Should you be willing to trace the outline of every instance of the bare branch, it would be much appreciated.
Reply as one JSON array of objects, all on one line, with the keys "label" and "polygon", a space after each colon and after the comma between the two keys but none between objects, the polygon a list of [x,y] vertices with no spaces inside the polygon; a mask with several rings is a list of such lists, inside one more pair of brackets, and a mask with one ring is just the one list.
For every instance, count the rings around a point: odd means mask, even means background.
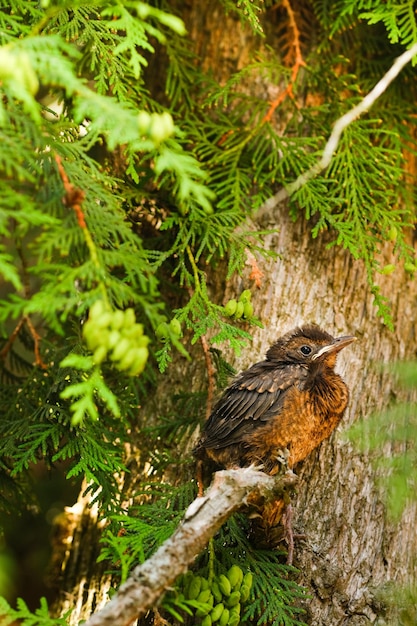
[{"label": "bare branch", "polygon": [[295,181],[279,191],[262,205],[256,215],[256,220],[261,218],[287,199],[310,180],[327,168],[330,163],[337,148],[343,130],[362,114],[371,108],[378,98],[382,95],[404,67],[410,62],[417,53],[417,43],[397,58],[391,67],[383,77],[367,95],[353,108],[335,122],[332,132],[324,148],[321,158],[308,170],[299,176]]},{"label": "bare branch", "polygon": [[195,499],[188,508],[182,522],[172,536],[144,563],[136,567],[111,601],[102,609],[90,617],[84,626],[126,626],[157,604],[161,597],[181,573],[185,572],[188,567],[226,520],[236,511],[244,505],[262,500],[271,500],[281,496],[286,489],[294,486],[298,480],[295,474],[288,472],[283,476],[273,478],[254,468],[244,468],[217,472],[212,483],[205,496]]}]

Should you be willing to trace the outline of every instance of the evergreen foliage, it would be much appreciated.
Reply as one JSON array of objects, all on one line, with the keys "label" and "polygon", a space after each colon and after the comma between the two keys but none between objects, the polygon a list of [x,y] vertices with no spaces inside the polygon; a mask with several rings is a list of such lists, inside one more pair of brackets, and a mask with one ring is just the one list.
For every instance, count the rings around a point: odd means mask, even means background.
[{"label": "evergreen foliage", "polygon": [[[249,254],[261,263],[265,232],[250,221],[265,201],[315,162],[335,120],[349,109],[376,82],[402,48],[416,41],[416,21],[412,2],[296,0],[295,25],[283,3],[278,9],[283,57],[266,44],[257,57],[222,85],[204,71],[191,51],[185,26],[169,2],[16,0],[0,4],[0,234],[0,269],[3,279],[0,304],[0,410],[0,502],[3,512],[15,513],[16,500],[27,506],[32,502],[30,483],[34,466],[65,467],[66,478],[84,477],[101,514],[112,519],[102,556],[119,563],[123,580],[132,564],[145,558],[174,528],[191,496],[191,486],[160,482],[170,460],[180,465],[174,444],[193,429],[202,397],[179,395],[182,410],[177,421],[165,416],[143,433],[156,476],[147,500],[126,515],[121,511],[118,475],[128,470],[123,447],[137,427],[139,408],[150,396],[159,373],[170,366],[173,350],[190,359],[190,346],[209,333],[216,347],[227,342],[238,352],[250,337],[250,324],[259,324],[256,315],[231,319],[221,301],[214,301],[206,275],[214,270],[224,272],[225,280],[242,271]],[[333,245],[343,246],[365,263],[378,310],[388,326],[392,324],[389,305],[375,285],[375,275],[397,269],[380,266],[379,251],[389,241],[411,277],[417,268],[413,252],[407,243],[407,229],[414,219],[415,173],[407,167],[406,154],[417,153],[413,119],[416,94],[414,68],[407,68],[386,97],[346,131],[330,168],[292,196],[290,209],[294,219],[302,215],[311,223],[312,237],[329,230]],[[252,550],[239,524],[232,520],[216,542],[231,540],[228,552],[214,548],[217,569],[225,570],[244,553],[244,567],[258,574],[245,618],[249,623],[300,624],[294,603],[305,593],[290,582],[278,556]],[[221,7],[233,14],[262,42],[268,42],[267,13],[271,3],[223,0]],[[65,623],[48,617],[46,602],[32,615],[22,600],[14,610],[2,599],[0,623]],[[247,87],[253,75],[286,87],[286,97],[272,104]],[[102,306],[104,335],[89,345],[86,329],[97,301]],[[116,359],[115,348],[121,327],[125,343]],[[140,362],[127,359],[132,350],[143,349]],[[317,25],[318,41],[309,37],[310,22]],[[153,60],[159,59],[158,82],[152,75]],[[218,350],[219,379],[226,368]],[[128,530],[126,537],[116,535],[120,523]],[[119,314],[131,310],[125,327]],[[207,555],[203,555],[199,567],[207,567]],[[155,437],[164,437],[156,452]],[[302,100],[307,90],[311,101]]]},{"label": "evergreen foliage", "polygon": [[[417,489],[417,449],[415,443],[417,439],[417,403],[414,398],[417,387],[417,361],[397,363],[388,367],[391,373],[396,375],[399,387],[411,400],[395,400],[387,410],[373,414],[365,421],[359,421],[347,431],[347,436],[360,452],[370,452],[377,476],[381,497],[386,504],[389,518],[398,522],[406,507],[415,505]],[[397,624],[407,626],[415,623],[417,616],[417,588],[413,580],[409,585],[401,586],[394,583],[379,590],[380,600],[388,606],[388,611]]]},{"label": "evergreen foliage", "polygon": [[[370,450],[372,454],[374,463],[378,471],[381,491],[386,502],[388,513],[394,520],[398,521],[403,511],[415,498],[417,483],[417,450],[415,444],[417,433],[417,402],[408,400],[393,402],[387,410],[372,415],[365,421],[360,421],[350,428],[348,432],[349,439],[355,443],[362,452]],[[417,362],[404,362],[393,365],[389,368],[397,377],[400,388],[407,389],[409,394],[416,391],[417,385]],[[382,455],[380,451],[390,449],[389,454]]]},{"label": "evergreen foliage", "polygon": [[11,626],[18,621],[23,626],[66,626],[69,613],[60,618],[50,618],[48,605],[45,598],[40,598],[40,607],[33,612],[28,607],[26,603],[20,598],[17,601],[17,606],[15,610],[9,605],[5,599],[0,597],[0,622],[2,626]]},{"label": "evergreen foliage", "polygon": [[[242,623],[304,626],[302,618],[303,610],[294,603],[306,598],[305,591],[289,578],[295,568],[282,564],[282,554],[277,551],[255,549],[248,537],[250,531],[247,518],[242,515],[235,515],[225,524],[193,567],[193,572],[205,580],[211,581],[221,575],[226,575],[232,565],[239,565],[242,570],[253,574],[253,585],[248,603],[241,616]],[[195,496],[193,484],[185,484],[173,489],[172,485],[150,484],[144,486],[142,495],[145,499],[135,510],[131,510],[129,516],[120,516],[114,519],[123,528],[123,532],[116,534],[109,528],[103,539],[104,547],[99,559],[118,564],[122,583],[134,565],[142,562],[154,552],[172,533],[182,518],[185,510]],[[177,582],[176,588],[165,597],[162,607],[185,623],[200,623],[202,616],[197,611],[202,609],[198,603],[188,602],[183,593],[187,575]],[[157,497],[149,503],[149,494]],[[191,621],[187,621],[187,615],[191,615]]]}]

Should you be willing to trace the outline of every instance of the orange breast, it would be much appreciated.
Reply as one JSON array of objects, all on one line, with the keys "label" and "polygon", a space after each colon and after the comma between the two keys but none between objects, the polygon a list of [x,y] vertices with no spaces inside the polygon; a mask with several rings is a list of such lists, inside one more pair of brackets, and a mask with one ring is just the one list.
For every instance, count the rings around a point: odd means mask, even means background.
[{"label": "orange breast", "polygon": [[271,418],[263,427],[256,429],[252,435],[247,437],[246,443],[252,454],[260,460],[268,461],[268,466],[272,466],[274,460],[278,455],[278,451],[287,449],[289,453],[288,462],[290,468],[307,457],[324,439],[328,438],[340,421],[347,404],[348,394],[346,386],[339,377],[338,384],[339,389],[334,389],[322,396],[314,395],[307,391],[300,391],[296,386],[289,391],[285,402],[280,412],[275,418]]}]

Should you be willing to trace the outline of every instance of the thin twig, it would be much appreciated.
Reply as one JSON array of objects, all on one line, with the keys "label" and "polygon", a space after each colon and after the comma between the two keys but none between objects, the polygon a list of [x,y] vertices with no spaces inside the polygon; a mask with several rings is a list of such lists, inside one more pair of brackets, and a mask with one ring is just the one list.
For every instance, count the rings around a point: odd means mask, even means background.
[{"label": "thin twig", "polygon": [[47,366],[42,359],[40,353],[40,341],[41,337],[36,330],[29,316],[25,316],[24,320],[25,320],[34,342],[34,346],[35,364],[43,369],[47,369]]},{"label": "thin twig", "polygon": [[215,371],[213,366],[212,359],[210,354],[209,347],[206,337],[203,334],[200,339],[206,363],[207,374],[208,378],[207,394],[206,411],[206,420],[211,415],[212,410],[214,394],[215,380]]},{"label": "thin twig", "polygon": [[24,323],[25,319],[23,316],[18,322],[10,336],[4,346],[0,352],[0,359],[3,360],[5,359],[7,355],[18,335],[18,334]]},{"label": "thin twig", "polygon": [[283,188],[276,194],[270,198],[262,205],[257,213],[256,218],[258,220],[271,211],[280,204],[285,201],[295,192],[328,167],[337,148],[341,136],[344,129],[357,119],[358,117],[371,108],[376,101],[385,91],[402,70],[413,58],[417,53],[417,43],[397,58],[391,67],[383,77],[367,95],[354,107],[335,122],[332,132],[324,148],[321,158],[309,169],[298,177],[294,182]]},{"label": "thin twig", "polygon": [[291,70],[291,77],[285,89],[270,103],[270,107],[264,117],[262,122],[266,123],[270,121],[277,107],[284,101],[287,96],[294,100],[293,87],[296,81],[300,68],[306,65],[301,54],[300,37],[300,33],[297,24],[294,11],[289,1],[290,0],[282,0],[282,4],[287,12],[290,27],[292,31],[293,35],[292,47],[294,52],[294,63]]},{"label": "thin twig", "polygon": [[10,336],[0,352],[0,360],[5,360],[12,346],[16,340],[21,329],[26,324],[33,339],[34,345],[35,364],[43,369],[47,369],[48,366],[44,363],[40,354],[40,343],[41,337],[35,328],[29,316],[24,315],[18,322]]},{"label": "thin twig", "polygon": [[[59,155],[55,154],[55,159],[62,182],[65,190],[65,194],[63,198],[63,203],[67,206],[71,207],[75,212],[78,224],[82,231],[88,248],[90,253],[91,259],[96,267],[100,269],[100,262],[98,256],[97,249],[86,223],[85,216],[82,206],[86,196],[85,192],[83,190],[76,187],[70,182]],[[101,289],[104,299],[107,300],[107,295],[104,283],[101,283]]]},{"label": "thin twig", "polygon": [[86,229],[86,224],[84,214],[81,205],[85,198],[85,192],[71,184],[69,180],[59,155],[55,154],[55,160],[57,164],[58,170],[65,189],[64,204],[72,208],[76,214],[78,223],[81,228]]}]

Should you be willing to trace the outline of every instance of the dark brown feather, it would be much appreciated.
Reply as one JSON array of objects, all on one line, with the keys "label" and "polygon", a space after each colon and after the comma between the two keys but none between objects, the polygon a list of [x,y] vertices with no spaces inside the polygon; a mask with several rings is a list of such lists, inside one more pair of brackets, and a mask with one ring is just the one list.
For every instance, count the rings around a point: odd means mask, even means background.
[{"label": "dark brown feather", "polygon": [[288,447],[291,466],[300,461],[331,433],[340,421],[348,401],[347,387],[339,375],[333,371],[338,351],[353,341],[352,337],[335,339],[329,334],[313,324],[289,332],[271,346],[266,355],[266,359],[253,365],[234,379],[215,406],[203,429],[201,438],[195,450],[196,455],[201,458],[208,457],[224,467],[246,466],[252,463],[262,463],[270,474],[277,471],[278,449]]},{"label": "dark brown feather", "polygon": [[[334,370],[338,352],[353,341],[355,337],[343,337],[336,339],[316,326],[308,325],[287,333],[269,348],[264,361],[255,364],[235,378],[215,406],[205,425],[195,452],[200,461],[200,470],[211,462],[224,467],[248,466],[252,464],[261,465],[266,473],[277,474],[282,463],[283,453],[288,455],[288,467],[293,467],[329,436],[339,423],[347,406],[349,396],[347,386]],[[257,517],[253,525],[255,537],[260,531],[268,545],[275,542],[276,533],[285,505],[284,500],[277,500],[261,506],[257,511]]]}]

